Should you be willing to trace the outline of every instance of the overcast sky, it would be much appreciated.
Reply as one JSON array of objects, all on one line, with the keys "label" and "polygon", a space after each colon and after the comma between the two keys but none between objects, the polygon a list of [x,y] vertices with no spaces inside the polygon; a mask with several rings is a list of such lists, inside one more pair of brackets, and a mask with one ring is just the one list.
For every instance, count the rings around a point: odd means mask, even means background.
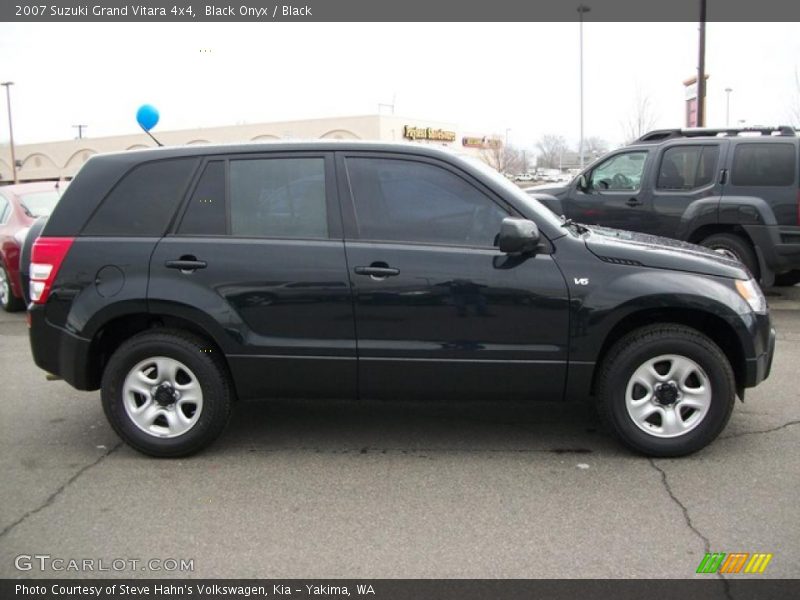
[{"label": "overcast sky", "polygon": [[[143,102],[152,103],[160,110],[161,120],[155,131],[256,122],[377,113],[379,103],[390,103],[395,95],[397,115],[447,121],[477,133],[509,133],[511,142],[528,148],[544,133],[562,134],[576,146],[579,133],[578,23],[457,24],[395,23],[110,24],[0,24],[0,81],[13,80],[12,102],[16,143],[70,139],[76,135],[73,124],[88,124],[88,137],[136,133],[135,111]],[[584,27],[585,69],[585,133],[618,144],[624,139],[623,124],[631,115],[637,92],[651,99],[658,127],[682,127],[684,116],[684,79],[695,75],[697,60],[697,23],[593,23],[589,18]],[[707,28],[708,126],[725,126],[725,87],[731,87],[731,124],[745,118],[748,125],[787,123],[796,88],[795,73],[800,66],[800,23],[709,23]],[[3,98],[0,143],[8,144],[8,131]]]}]

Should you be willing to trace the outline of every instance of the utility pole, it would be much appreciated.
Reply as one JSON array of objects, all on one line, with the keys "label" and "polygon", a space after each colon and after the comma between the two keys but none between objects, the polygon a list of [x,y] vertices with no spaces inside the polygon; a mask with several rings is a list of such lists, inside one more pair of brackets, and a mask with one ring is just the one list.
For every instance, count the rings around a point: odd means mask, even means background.
[{"label": "utility pole", "polygon": [[726,127],[730,127],[730,95],[733,90],[730,86],[725,88],[726,96]]},{"label": "utility pole", "polygon": [[583,28],[584,14],[592,10],[587,6],[582,4],[577,7],[577,11],[579,15],[579,51],[580,57],[579,62],[580,84],[580,133],[579,150],[580,164],[581,170],[584,166],[584,99],[583,58]]},{"label": "utility pole", "polygon": [[13,133],[12,112],[10,94],[10,87],[14,83],[10,81],[0,83],[1,85],[6,87],[7,102],[8,112],[9,130],[10,142],[11,158],[13,177],[14,184],[18,183],[18,179],[15,152]]},{"label": "utility pole", "polygon": [[697,82],[697,127],[705,127],[706,123],[705,104],[706,91],[705,78],[705,39],[706,17],[707,0],[700,0],[700,16],[699,39],[698,73]]},{"label": "utility pole", "polygon": [[89,125],[82,124],[79,124],[71,126],[78,129],[78,138],[76,139],[82,139],[83,137],[83,130],[89,127],[87,126]]}]

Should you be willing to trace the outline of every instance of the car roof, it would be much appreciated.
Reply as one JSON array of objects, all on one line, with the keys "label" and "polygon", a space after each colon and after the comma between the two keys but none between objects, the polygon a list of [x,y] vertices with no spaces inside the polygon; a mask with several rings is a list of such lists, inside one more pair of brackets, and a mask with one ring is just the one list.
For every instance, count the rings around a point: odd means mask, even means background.
[{"label": "car roof", "polygon": [[157,148],[139,149],[94,155],[90,160],[106,157],[131,157],[133,162],[143,162],[168,158],[199,157],[208,155],[287,152],[368,151],[407,153],[441,158],[459,156],[453,150],[443,146],[405,142],[385,142],[354,140],[282,140],[239,143],[172,146],[165,146]]}]

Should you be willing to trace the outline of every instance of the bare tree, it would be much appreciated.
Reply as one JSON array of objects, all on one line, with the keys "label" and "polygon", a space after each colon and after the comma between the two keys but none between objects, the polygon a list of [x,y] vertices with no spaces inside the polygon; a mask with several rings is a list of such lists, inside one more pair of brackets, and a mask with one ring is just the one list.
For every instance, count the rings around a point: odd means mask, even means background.
[{"label": "bare tree", "polygon": [[648,94],[644,93],[637,87],[633,104],[627,119],[622,125],[626,142],[627,145],[653,129],[657,120],[657,115],[654,113],[651,98]]},{"label": "bare tree", "polygon": [[563,136],[549,134],[545,134],[537,141],[536,145],[539,155],[538,166],[546,168],[558,168],[560,165],[560,160],[563,154],[568,151],[567,143]]},{"label": "bare tree", "polygon": [[[484,148],[481,152],[481,158],[490,166],[502,173],[519,173],[527,169],[526,160],[521,151],[511,145],[507,145],[500,142],[495,142]],[[500,138],[492,138],[496,140]]]},{"label": "bare tree", "polygon": [[592,159],[604,154],[609,151],[609,145],[607,141],[599,137],[590,137],[584,140],[584,146],[585,156],[590,159]]}]

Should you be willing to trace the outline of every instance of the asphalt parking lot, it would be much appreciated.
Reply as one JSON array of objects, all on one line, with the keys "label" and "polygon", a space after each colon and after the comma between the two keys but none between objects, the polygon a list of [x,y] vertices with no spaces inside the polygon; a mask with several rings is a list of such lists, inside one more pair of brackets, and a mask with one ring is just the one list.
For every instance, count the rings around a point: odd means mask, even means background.
[{"label": "asphalt parking lot", "polygon": [[20,554],[45,554],[62,559],[193,559],[194,572],[111,571],[94,576],[134,576],[380,578],[692,577],[705,552],[767,552],[775,554],[763,578],[800,576],[800,405],[798,401],[800,352],[800,287],[770,297],[779,340],[772,377],[738,405],[723,436],[701,453],[679,460],[651,460],[630,454],[605,433],[588,410],[579,406],[429,405],[295,403],[277,402],[240,405],[225,435],[210,449],[191,459],[154,461],[122,445],[105,421],[97,393],[79,393],[62,382],[47,382],[30,358],[24,315],[0,313],[0,577],[93,576],[91,572],[18,571],[13,564]]}]

